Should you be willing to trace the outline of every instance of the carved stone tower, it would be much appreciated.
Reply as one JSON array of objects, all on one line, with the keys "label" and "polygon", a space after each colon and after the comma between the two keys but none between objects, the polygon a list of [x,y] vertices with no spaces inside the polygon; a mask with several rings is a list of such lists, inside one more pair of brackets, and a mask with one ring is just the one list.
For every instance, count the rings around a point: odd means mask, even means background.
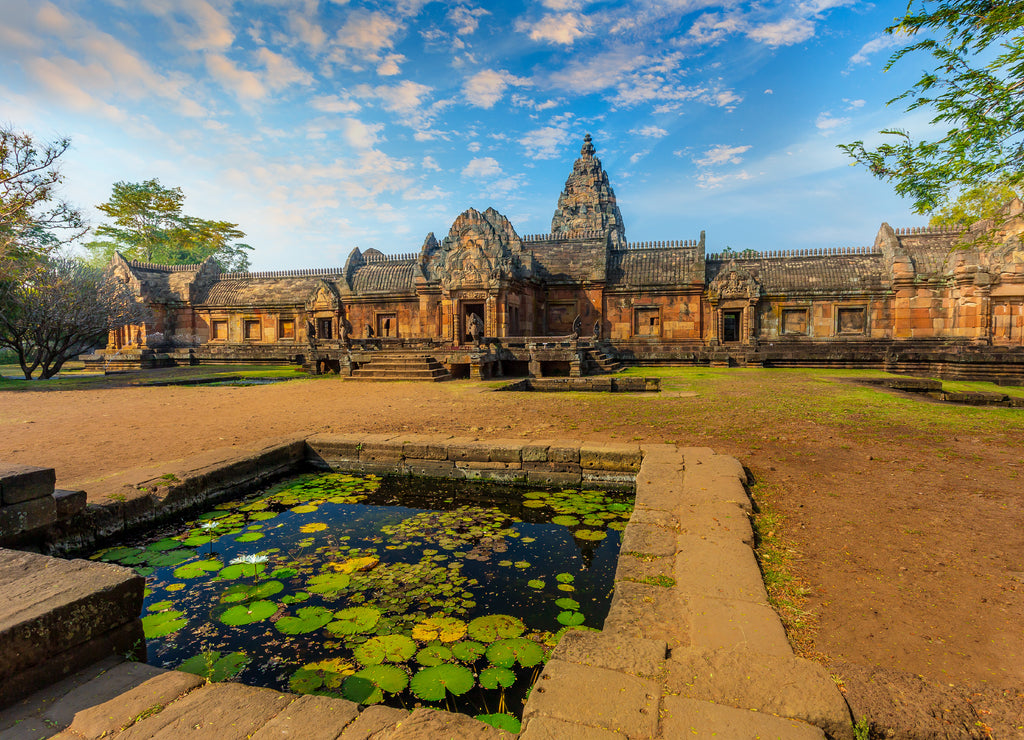
[{"label": "carved stone tower", "polygon": [[582,231],[609,231],[612,245],[620,245],[626,242],[624,227],[614,192],[609,183],[608,177],[595,153],[590,134],[586,134],[579,158],[575,161],[572,174],[568,178],[559,199],[557,208],[552,219],[551,232],[555,234]]}]

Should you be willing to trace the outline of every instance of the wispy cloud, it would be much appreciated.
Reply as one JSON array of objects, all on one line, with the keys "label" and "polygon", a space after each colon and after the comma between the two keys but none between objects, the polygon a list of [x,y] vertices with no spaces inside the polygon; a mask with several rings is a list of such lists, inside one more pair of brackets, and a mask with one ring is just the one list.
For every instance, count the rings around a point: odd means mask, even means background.
[{"label": "wispy cloud", "polygon": [[660,127],[653,125],[646,125],[646,126],[630,129],[629,133],[643,137],[650,138],[661,138],[668,135],[668,131]]},{"label": "wispy cloud", "polygon": [[749,145],[740,145],[736,146],[722,145],[717,145],[704,152],[703,156],[694,160],[695,164],[702,167],[720,166],[726,164],[739,164],[743,161],[741,155],[753,148]]},{"label": "wispy cloud", "polygon": [[815,126],[824,133],[828,133],[849,123],[850,119],[846,117],[839,117],[833,116],[831,112],[826,111],[819,114],[815,122]]},{"label": "wispy cloud", "polygon": [[855,65],[870,64],[870,57],[880,52],[888,50],[907,43],[909,37],[905,34],[901,32],[896,32],[892,34],[883,34],[876,36],[864,43],[856,53],[850,57],[849,61],[850,65]]},{"label": "wispy cloud", "polygon": [[463,86],[463,93],[468,101],[473,105],[477,107],[488,109],[501,99],[509,85],[524,85],[526,81],[504,70],[483,69],[467,79]]},{"label": "wispy cloud", "polygon": [[576,40],[589,34],[590,30],[590,21],[585,17],[575,13],[563,13],[561,14],[548,14],[535,21],[520,20],[516,25],[516,30],[527,34],[529,38],[535,41],[561,45],[572,45]]}]

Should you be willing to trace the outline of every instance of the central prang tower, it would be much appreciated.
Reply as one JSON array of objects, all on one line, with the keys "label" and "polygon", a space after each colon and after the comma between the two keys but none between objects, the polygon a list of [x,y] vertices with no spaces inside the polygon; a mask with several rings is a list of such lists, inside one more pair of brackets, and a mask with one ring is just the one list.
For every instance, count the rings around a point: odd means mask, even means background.
[{"label": "central prang tower", "polygon": [[572,174],[568,178],[558,201],[558,205],[552,220],[551,233],[556,235],[587,231],[609,232],[612,246],[620,246],[626,243],[625,230],[612,187],[599,159],[595,155],[595,150],[589,133],[585,135],[579,158],[574,162]]}]

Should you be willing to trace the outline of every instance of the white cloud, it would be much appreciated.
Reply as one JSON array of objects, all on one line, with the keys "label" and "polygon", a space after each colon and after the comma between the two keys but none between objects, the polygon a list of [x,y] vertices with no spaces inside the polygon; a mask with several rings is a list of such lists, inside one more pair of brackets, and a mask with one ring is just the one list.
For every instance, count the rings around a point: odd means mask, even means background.
[{"label": "white cloud", "polygon": [[431,115],[431,110],[426,103],[426,97],[433,89],[429,87],[406,79],[395,85],[384,85],[374,86],[363,84],[356,87],[353,93],[358,97],[366,99],[378,99],[385,110],[398,114],[402,123],[411,127],[419,127],[429,120]]},{"label": "white cloud", "polygon": [[434,158],[428,155],[422,159],[421,165],[424,170],[435,171],[440,171],[441,168]]},{"label": "white cloud", "polygon": [[485,69],[478,72],[467,80],[463,86],[463,93],[471,104],[477,107],[488,109],[500,100],[509,85],[522,85],[525,81],[504,70],[497,70]]},{"label": "white cloud", "polygon": [[381,76],[393,76],[400,73],[400,69],[399,64],[405,61],[406,58],[400,54],[388,54],[381,63],[377,66],[377,74]]},{"label": "white cloud", "polygon": [[855,100],[843,99],[848,105],[848,109],[852,110],[861,108],[865,106],[866,102],[864,99],[853,99]]},{"label": "white cloud", "polygon": [[764,91],[764,94],[769,95],[775,94],[774,93],[773,89],[769,88]]},{"label": "white cloud", "polygon": [[468,36],[472,34],[477,30],[479,23],[479,17],[491,14],[483,8],[473,8],[463,5],[458,5],[450,10],[447,17],[450,22],[456,26],[456,32],[461,36]]},{"label": "white cloud", "polygon": [[650,153],[650,149],[646,149],[635,153],[631,155],[629,160],[630,164],[635,164],[641,159],[646,156]]},{"label": "white cloud", "polygon": [[530,96],[518,93],[514,93],[511,97],[511,103],[517,107],[528,108],[539,112],[556,107],[565,103],[564,99],[560,98],[541,101],[534,100]]},{"label": "white cloud", "polygon": [[287,17],[292,36],[298,39],[314,51],[320,50],[327,41],[327,33],[321,26],[310,20],[303,12],[290,12]]},{"label": "white cloud", "polygon": [[702,173],[697,178],[697,186],[703,189],[713,189],[721,187],[732,182],[752,180],[753,178],[747,171],[743,170],[736,173],[724,174]]},{"label": "white cloud", "polygon": [[826,111],[819,114],[815,122],[815,126],[823,132],[827,133],[845,125],[851,120],[845,117],[834,117],[830,112]]},{"label": "white cloud", "polygon": [[268,87],[274,90],[280,90],[293,84],[310,85],[313,81],[313,76],[308,70],[302,69],[289,59],[266,48],[260,48],[257,53],[257,58],[266,71],[265,82]]},{"label": "white cloud", "polygon": [[700,45],[716,45],[725,39],[728,35],[738,33],[743,29],[740,19],[736,15],[723,16],[718,14],[708,13],[698,18],[689,29],[687,36],[689,40]]},{"label": "white cloud", "polygon": [[532,159],[550,159],[562,155],[561,148],[567,144],[569,139],[567,128],[563,126],[547,126],[527,132],[519,141],[526,151],[528,157]]},{"label": "white cloud", "polygon": [[391,16],[382,12],[354,9],[349,14],[345,24],[337,33],[337,41],[341,46],[352,49],[375,53],[394,46],[394,37],[401,29],[401,24]]},{"label": "white cloud", "polygon": [[380,141],[380,133],[385,126],[379,123],[367,124],[355,118],[344,118],[342,122],[342,134],[346,141],[354,148],[362,150],[370,149]]},{"label": "white cloud", "polygon": [[497,177],[503,174],[502,168],[494,158],[490,157],[479,157],[471,160],[461,172],[462,177],[476,179]]},{"label": "white cloud", "polygon": [[899,46],[907,42],[909,36],[901,32],[896,32],[892,34],[885,34],[874,37],[864,44],[849,60],[850,65],[866,64],[870,64],[869,57],[874,54]]},{"label": "white cloud", "polygon": [[312,107],[323,112],[334,113],[342,113],[351,114],[359,111],[362,107],[358,102],[348,99],[343,99],[336,95],[327,95],[312,98],[309,103]]},{"label": "white cloud", "polygon": [[668,135],[668,131],[657,126],[651,125],[647,125],[645,126],[631,129],[629,133],[640,136],[650,138],[661,138]]},{"label": "white cloud", "polygon": [[475,153],[480,151],[482,145],[477,141],[471,141],[467,146],[468,151]]},{"label": "white cloud", "polygon": [[522,20],[518,21],[515,27],[517,31],[527,33],[532,40],[564,45],[571,45],[577,39],[588,34],[590,29],[590,23],[588,19],[575,13],[565,13],[559,15],[549,14],[534,22]]},{"label": "white cloud", "polygon": [[775,22],[769,22],[751,27],[746,32],[747,36],[755,41],[773,47],[793,45],[804,41],[814,36],[815,28],[814,23],[807,18],[799,17],[791,17]]},{"label": "white cloud", "polygon": [[716,145],[706,151],[702,157],[698,159],[694,159],[695,164],[702,167],[707,167],[728,164],[740,164],[743,158],[740,156],[751,149],[750,145],[733,146],[725,145]]},{"label": "white cloud", "polygon": [[599,92],[612,87],[625,75],[642,67],[651,60],[642,53],[641,47],[624,46],[593,54],[576,57],[561,69],[550,74],[550,83],[556,87],[570,92],[575,95]]},{"label": "white cloud", "polygon": [[264,98],[268,92],[257,74],[239,67],[231,60],[223,54],[210,53],[206,55],[206,67],[211,76],[238,98],[244,101],[252,101]]}]

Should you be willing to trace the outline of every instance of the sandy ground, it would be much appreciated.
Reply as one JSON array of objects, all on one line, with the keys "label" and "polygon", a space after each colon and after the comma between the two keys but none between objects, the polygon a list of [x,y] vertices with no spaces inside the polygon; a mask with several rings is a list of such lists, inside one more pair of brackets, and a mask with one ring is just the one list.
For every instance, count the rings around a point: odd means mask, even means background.
[{"label": "sandy ground", "polygon": [[[298,433],[335,432],[433,432],[488,437],[565,437],[591,440],[664,442],[711,447],[739,458],[756,478],[752,493],[785,515],[784,533],[801,557],[796,568],[812,589],[809,607],[821,624],[809,650],[823,658],[907,671],[944,684],[1001,689],[1024,686],[1024,410],[1016,417],[887,396],[820,375],[744,370],[715,385],[671,385],[659,397],[610,394],[537,394],[493,392],[490,386],[469,381],[441,383],[368,383],[326,378],[250,387],[127,387],[68,391],[6,392],[0,384],[0,460],[56,468],[59,487],[88,489],[111,472],[172,461],[208,449]],[[887,417],[894,402],[901,412]]]}]

